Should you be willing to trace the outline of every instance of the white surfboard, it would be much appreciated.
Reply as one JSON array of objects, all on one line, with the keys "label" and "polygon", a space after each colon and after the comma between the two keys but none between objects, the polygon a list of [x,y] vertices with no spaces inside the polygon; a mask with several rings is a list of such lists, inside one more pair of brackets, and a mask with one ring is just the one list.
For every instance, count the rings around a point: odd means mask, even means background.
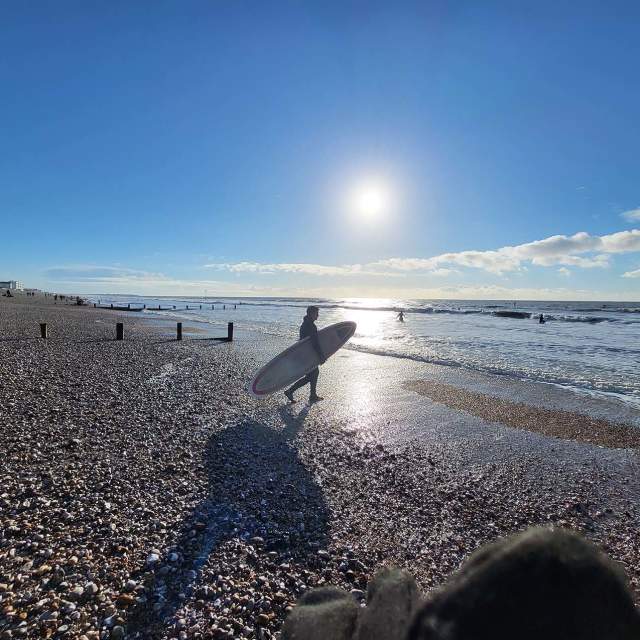
[{"label": "white surfboard", "polygon": [[[257,397],[263,397],[284,389],[317,367],[320,362],[319,357],[311,342],[310,338],[304,338],[282,352],[260,369],[253,378],[249,386],[250,393]],[[317,336],[323,353],[327,359],[341,348],[354,335],[356,328],[356,323],[351,321],[345,321],[328,326],[319,330]]]}]

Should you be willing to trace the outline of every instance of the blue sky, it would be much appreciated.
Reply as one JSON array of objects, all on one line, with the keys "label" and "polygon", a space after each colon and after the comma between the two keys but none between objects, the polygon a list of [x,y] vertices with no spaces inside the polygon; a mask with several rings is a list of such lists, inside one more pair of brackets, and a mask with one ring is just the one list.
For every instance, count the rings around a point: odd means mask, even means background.
[{"label": "blue sky", "polygon": [[[635,3],[570,3],[386,2],[7,2],[0,4],[0,218],[5,235],[0,252],[0,278],[19,278],[29,285],[59,291],[215,295],[303,295],[533,298],[640,299],[640,83],[639,5]],[[378,215],[356,209],[363,184],[382,198]]]}]

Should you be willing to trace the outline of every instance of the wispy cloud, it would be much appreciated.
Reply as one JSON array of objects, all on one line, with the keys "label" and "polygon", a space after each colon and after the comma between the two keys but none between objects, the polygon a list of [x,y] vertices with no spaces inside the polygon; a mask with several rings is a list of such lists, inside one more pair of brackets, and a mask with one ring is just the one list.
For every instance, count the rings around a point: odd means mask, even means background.
[{"label": "wispy cloud", "polygon": [[627,278],[640,278],[640,269],[639,269],[627,272],[625,272],[622,276],[622,277]]},{"label": "wispy cloud", "polygon": [[[334,286],[321,279],[315,280],[319,285],[306,283],[302,286],[273,286],[239,283],[235,281],[201,280],[182,280],[159,273],[114,266],[75,265],[54,267],[46,271],[47,284],[65,292],[83,294],[108,292],[112,293],[175,296],[181,295],[202,296],[207,291],[209,295],[232,296],[247,296],[352,297],[356,295],[364,297],[415,298],[491,299],[604,300],[622,299],[629,300],[637,299],[637,292],[631,291],[619,292],[613,297],[609,292],[563,287],[554,288],[514,287],[491,284],[462,284],[430,286],[405,286],[409,281],[405,279],[391,283],[362,280],[355,293],[352,285]],[[640,278],[640,269],[624,274],[628,278]],[[347,280],[337,279],[343,284]]]},{"label": "wispy cloud", "polygon": [[166,278],[162,274],[115,266],[75,265],[70,266],[54,267],[45,270],[44,274],[48,279],[63,282],[72,282],[76,281],[91,282],[117,282],[122,280],[131,281],[139,280],[144,281],[162,279]]},{"label": "wispy cloud", "polygon": [[377,271],[366,265],[357,264],[333,266],[308,263],[272,263],[241,262],[237,263],[213,263],[204,265],[204,267],[234,273],[245,273],[268,274],[280,273],[299,274],[318,276],[385,276],[394,275],[398,276],[403,274],[392,274],[388,272]]},{"label": "wispy cloud", "polygon": [[621,215],[624,219],[630,222],[640,221],[640,207],[634,209],[623,212]]},{"label": "wispy cloud", "polygon": [[565,267],[562,267],[558,269],[558,273],[559,273],[564,276],[567,277],[571,276],[571,271]]},{"label": "wispy cloud", "polygon": [[248,285],[219,280],[187,280],[168,276],[162,273],[139,270],[117,266],[73,265],[53,267],[44,271],[46,286],[76,293],[98,293],[102,292],[119,293],[137,293],[155,295],[203,295],[205,291],[217,295],[269,295],[281,292],[276,288]]}]

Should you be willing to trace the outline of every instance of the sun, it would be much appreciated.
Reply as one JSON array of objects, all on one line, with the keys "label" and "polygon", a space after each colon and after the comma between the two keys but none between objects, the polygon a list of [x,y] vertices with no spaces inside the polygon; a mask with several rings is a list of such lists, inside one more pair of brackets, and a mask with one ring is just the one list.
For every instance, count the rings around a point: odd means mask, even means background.
[{"label": "sun", "polygon": [[361,221],[373,222],[381,219],[389,211],[391,198],[389,190],[386,184],[379,180],[369,180],[356,184],[352,190],[350,198],[350,209]]}]

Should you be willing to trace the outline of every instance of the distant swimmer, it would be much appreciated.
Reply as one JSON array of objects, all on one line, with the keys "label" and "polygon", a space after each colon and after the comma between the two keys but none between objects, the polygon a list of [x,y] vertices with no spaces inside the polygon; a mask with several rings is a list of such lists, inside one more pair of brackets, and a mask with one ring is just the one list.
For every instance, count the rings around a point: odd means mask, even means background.
[{"label": "distant swimmer", "polygon": [[539,316],[539,322],[540,324],[544,324],[546,321],[542,313],[540,313]]},{"label": "distant swimmer", "polygon": [[[309,306],[305,317],[299,331],[300,340],[309,337],[312,345],[318,355],[320,360],[320,364],[324,364],[326,360],[321,348],[317,335],[318,331],[315,322],[318,318],[320,309],[316,306]],[[316,388],[319,375],[319,368],[317,367],[304,377],[297,381],[288,389],[284,393],[290,402],[295,402],[293,394],[298,389],[310,383],[310,394],[309,403],[315,403],[324,399],[317,395]]]},{"label": "distant swimmer", "polygon": [[401,310],[398,315],[397,318],[400,322],[404,322],[404,312]]}]

